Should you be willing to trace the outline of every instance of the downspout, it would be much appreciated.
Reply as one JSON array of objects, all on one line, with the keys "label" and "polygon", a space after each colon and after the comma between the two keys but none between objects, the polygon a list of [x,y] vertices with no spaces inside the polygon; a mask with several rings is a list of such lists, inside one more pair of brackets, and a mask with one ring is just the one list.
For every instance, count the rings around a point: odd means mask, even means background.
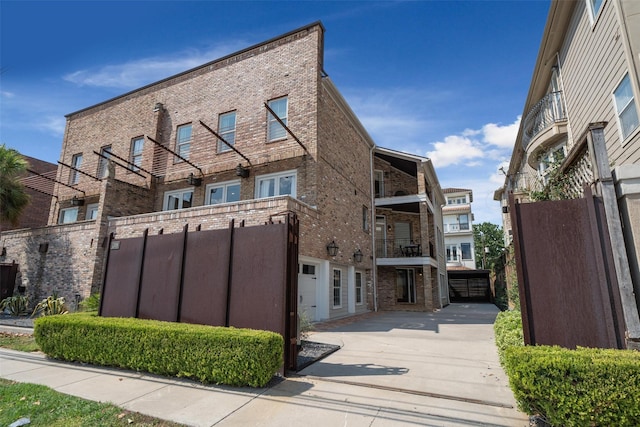
[{"label": "downspout", "polygon": [[370,184],[371,204],[372,208],[371,211],[372,220],[370,222],[371,226],[372,250],[372,258],[373,262],[372,273],[373,293],[374,307],[374,311],[378,312],[377,287],[377,262],[375,233],[376,225],[375,191],[374,182],[374,172],[373,151],[376,147],[375,142],[370,149]]}]

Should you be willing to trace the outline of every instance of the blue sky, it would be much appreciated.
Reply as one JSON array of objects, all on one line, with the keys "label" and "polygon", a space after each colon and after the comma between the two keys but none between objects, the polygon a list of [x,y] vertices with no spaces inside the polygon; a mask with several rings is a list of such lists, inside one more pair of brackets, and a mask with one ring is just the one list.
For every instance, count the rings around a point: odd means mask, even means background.
[{"label": "blue sky", "polygon": [[30,156],[56,163],[59,158],[65,125],[65,115],[320,20],[325,27],[325,70],[378,145],[432,158],[442,187],[471,188],[474,192],[475,224],[486,221],[501,224],[499,203],[492,200],[493,192],[504,183],[499,167],[508,164],[547,16],[550,0],[394,1],[58,1],[1,0],[0,5],[0,142]]}]

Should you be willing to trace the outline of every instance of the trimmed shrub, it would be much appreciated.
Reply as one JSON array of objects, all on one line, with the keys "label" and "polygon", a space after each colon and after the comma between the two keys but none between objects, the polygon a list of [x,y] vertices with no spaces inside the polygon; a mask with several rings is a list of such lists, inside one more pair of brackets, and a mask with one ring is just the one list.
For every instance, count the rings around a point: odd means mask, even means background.
[{"label": "trimmed shrub", "polygon": [[504,366],[504,353],[507,348],[513,346],[524,346],[523,328],[521,314],[519,310],[514,310],[512,311],[503,311],[498,314],[494,323],[494,330],[496,345],[498,349],[501,365]]},{"label": "trimmed shrub", "polygon": [[50,316],[36,319],[34,323],[34,335],[38,344],[44,353],[53,358],[142,371],[161,375],[191,378],[206,383],[259,387],[264,387],[282,365],[284,341],[281,335],[272,332],[234,328],[229,328],[128,318],[106,318],[87,313],[75,313],[62,316]]},{"label": "trimmed shrub", "polygon": [[596,349],[579,348],[575,350],[547,346],[527,347],[509,346],[505,351],[505,369],[520,410],[531,415],[538,414],[551,425],[568,427],[577,426],[640,426],[640,352],[628,350]]}]

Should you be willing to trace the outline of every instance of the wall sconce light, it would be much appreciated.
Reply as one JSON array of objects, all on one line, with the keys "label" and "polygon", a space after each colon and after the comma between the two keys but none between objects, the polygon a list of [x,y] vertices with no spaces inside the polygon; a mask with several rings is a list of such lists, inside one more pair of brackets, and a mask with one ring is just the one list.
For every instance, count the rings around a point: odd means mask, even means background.
[{"label": "wall sconce light", "polygon": [[189,185],[196,186],[200,186],[202,183],[202,178],[196,178],[192,172],[187,178],[187,182]]},{"label": "wall sconce light", "polygon": [[48,242],[43,242],[45,243],[40,243],[39,246],[38,250],[40,253],[44,253],[48,252],[48,248],[49,246]]},{"label": "wall sconce light", "polygon": [[363,256],[362,250],[358,249],[354,252],[353,257],[355,262],[358,263],[362,262]]},{"label": "wall sconce light", "polygon": [[326,247],[328,255],[332,257],[334,257],[337,255],[339,247],[336,245],[335,241],[332,240]]},{"label": "wall sconce light", "polygon": [[236,170],[236,175],[240,177],[245,178],[249,177],[250,172],[248,168],[245,168],[239,163],[235,170]]},{"label": "wall sconce light", "polygon": [[160,111],[163,107],[163,104],[159,102],[157,102],[154,107],[153,111],[156,112]]},{"label": "wall sconce light", "polygon": [[387,226],[387,231],[390,232],[392,231],[392,226],[390,225]]},{"label": "wall sconce light", "polygon": [[509,212],[508,207],[509,206],[503,206],[502,209],[502,213],[506,214],[507,213]]},{"label": "wall sconce light", "polygon": [[76,196],[74,196],[71,200],[71,205],[74,206],[83,206],[84,204],[84,199],[80,199]]},{"label": "wall sconce light", "polygon": [[0,254],[1,257],[5,257],[7,254],[6,247],[2,247]]}]

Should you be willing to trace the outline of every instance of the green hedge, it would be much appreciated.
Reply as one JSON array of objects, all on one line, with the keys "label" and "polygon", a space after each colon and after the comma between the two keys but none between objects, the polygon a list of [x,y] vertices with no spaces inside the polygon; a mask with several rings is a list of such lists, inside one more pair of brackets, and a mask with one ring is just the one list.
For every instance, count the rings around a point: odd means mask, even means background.
[{"label": "green hedge", "polygon": [[240,386],[264,387],[283,364],[283,354],[284,342],[282,336],[273,332],[244,329],[217,327],[127,318],[105,318],[83,313],[49,316],[36,319],[34,323],[34,335],[37,343],[45,354],[54,358],[143,371],[161,375],[193,378],[202,382]]},{"label": "green hedge", "polygon": [[507,348],[513,346],[524,346],[523,330],[521,314],[519,310],[514,310],[512,311],[503,311],[498,314],[494,323],[494,330],[496,343],[500,358],[501,365],[504,365],[504,353]]},{"label": "green hedge", "polygon": [[514,395],[521,410],[530,414],[540,414],[551,425],[570,427],[575,426],[640,426],[640,352],[628,350],[598,349],[579,348],[575,350],[546,346],[509,347],[505,353],[506,369]]}]

